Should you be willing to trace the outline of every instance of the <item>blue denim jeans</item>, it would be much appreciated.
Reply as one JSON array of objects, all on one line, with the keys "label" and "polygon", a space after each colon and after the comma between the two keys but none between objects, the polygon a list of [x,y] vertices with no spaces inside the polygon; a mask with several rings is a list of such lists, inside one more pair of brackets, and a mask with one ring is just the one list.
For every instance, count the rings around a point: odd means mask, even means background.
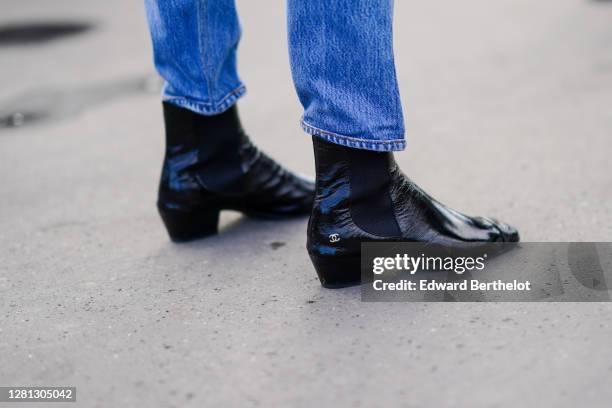
[{"label": "blue denim jeans", "polygon": [[[298,96],[303,106],[302,127],[307,133],[347,147],[379,151],[403,150],[405,146],[403,117],[395,70],[392,34],[393,0],[288,0],[288,35],[291,71]],[[236,57],[241,31],[234,0],[145,0],[147,14],[153,45],[156,69],[165,80],[163,95],[164,100],[204,115],[218,114],[232,106],[245,92],[245,87],[237,74]]]}]

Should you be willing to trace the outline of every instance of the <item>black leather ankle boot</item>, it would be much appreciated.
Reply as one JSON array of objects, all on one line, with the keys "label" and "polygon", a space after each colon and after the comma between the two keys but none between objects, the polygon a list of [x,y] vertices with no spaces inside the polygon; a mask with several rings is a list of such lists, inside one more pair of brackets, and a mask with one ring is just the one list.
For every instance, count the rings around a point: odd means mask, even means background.
[{"label": "black leather ankle boot", "polygon": [[316,191],[312,214],[309,221],[307,249],[323,286],[333,288],[358,284],[360,280],[360,242],[393,241],[425,242],[442,246],[453,247],[466,242],[519,242],[519,235],[516,229],[494,219],[481,217],[469,217],[446,207],[428,195],[402,173],[390,152],[376,152],[348,148],[313,138],[316,167]]},{"label": "black leather ankle boot", "polygon": [[314,191],[314,183],[290,173],[255,147],[243,131],[235,106],[216,116],[204,116],[164,102],[163,106],[166,131],[166,150],[159,189],[158,208],[171,239],[175,241],[186,241],[216,233],[220,211],[226,209],[239,211],[248,216],[273,219],[307,214],[311,211]]}]

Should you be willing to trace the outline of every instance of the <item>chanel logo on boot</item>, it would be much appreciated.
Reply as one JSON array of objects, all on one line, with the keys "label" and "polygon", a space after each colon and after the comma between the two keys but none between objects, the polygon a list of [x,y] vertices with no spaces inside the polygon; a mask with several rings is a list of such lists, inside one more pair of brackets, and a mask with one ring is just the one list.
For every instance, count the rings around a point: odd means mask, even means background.
[{"label": "chanel logo on boot", "polygon": [[340,237],[339,234],[335,233],[329,235],[329,242],[334,243],[340,241]]}]

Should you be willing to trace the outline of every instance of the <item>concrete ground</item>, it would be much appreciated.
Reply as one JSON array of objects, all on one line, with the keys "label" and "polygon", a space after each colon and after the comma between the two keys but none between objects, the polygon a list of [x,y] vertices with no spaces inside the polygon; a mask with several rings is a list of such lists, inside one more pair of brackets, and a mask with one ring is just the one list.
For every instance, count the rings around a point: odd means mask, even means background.
[{"label": "concrete ground", "polygon": [[[359,289],[327,290],[320,287],[305,251],[305,219],[281,223],[251,221],[232,213],[224,214],[221,235],[181,246],[169,243],[154,206],[163,142],[163,130],[145,23],[141,1],[4,0],[0,6],[0,24],[68,20],[94,23],[91,31],[45,43],[0,45],[0,115],[31,109],[30,116],[10,116],[5,126],[25,121],[21,128],[0,127],[0,385],[76,385],[79,407],[321,406],[494,407],[608,407],[612,398],[612,306],[608,303],[486,303],[362,303]],[[407,123],[408,150],[396,156],[407,173],[441,201],[470,214],[491,214],[519,226],[524,241],[611,241],[612,229],[612,2],[588,0],[408,1],[396,1],[396,54]],[[240,0],[239,7],[244,28],[239,64],[250,94],[239,103],[246,127],[262,148],[297,171],[313,173],[310,140],[298,128],[300,107],[291,84],[285,40],[284,4]]]}]

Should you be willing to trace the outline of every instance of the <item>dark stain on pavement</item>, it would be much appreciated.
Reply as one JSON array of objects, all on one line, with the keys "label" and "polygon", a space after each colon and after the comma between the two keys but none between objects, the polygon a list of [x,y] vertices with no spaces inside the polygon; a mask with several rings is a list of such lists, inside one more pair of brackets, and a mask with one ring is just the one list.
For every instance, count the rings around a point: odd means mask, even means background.
[{"label": "dark stain on pavement", "polygon": [[286,243],[284,242],[272,242],[271,241],[270,246],[273,250],[276,250],[286,245]]},{"label": "dark stain on pavement", "polygon": [[68,37],[85,33],[93,28],[93,24],[84,22],[72,21],[60,21],[58,22],[33,22],[6,24],[0,26],[0,46],[13,46],[38,44],[53,41],[64,37]]},{"label": "dark stain on pavement", "polygon": [[114,100],[133,95],[150,93],[159,94],[162,84],[161,79],[155,75],[144,75],[135,77],[78,86],[77,87],[65,86],[26,92],[11,99],[0,102],[0,130],[20,127],[75,116],[82,112],[91,108]]},{"label": "dark stain on pavement", "polygon": [[6,24],[0,26],[0,46],[13,46],[30,45],[48,42],[65,37],[73,36],[87,32],[93,28],[93,24],[85,22],[66,21],[62,22],[33,22]]}]

